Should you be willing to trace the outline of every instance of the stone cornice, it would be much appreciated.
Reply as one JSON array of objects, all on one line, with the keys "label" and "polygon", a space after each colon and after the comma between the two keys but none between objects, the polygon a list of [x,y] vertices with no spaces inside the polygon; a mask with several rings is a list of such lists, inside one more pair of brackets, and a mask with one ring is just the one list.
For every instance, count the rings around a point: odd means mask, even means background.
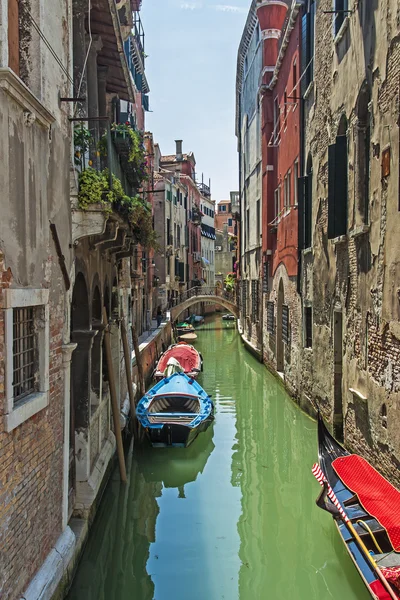
[{"label": "stone cornice", "polygon": [[4,90],[16,103],[20,105],[26,115],[25,123],[30,126],[35,120],[43,126],[49,128],[56,119],[53,114],[49,112],[15,73],[8,67],[2,67],[0,70],[0,88]]}]

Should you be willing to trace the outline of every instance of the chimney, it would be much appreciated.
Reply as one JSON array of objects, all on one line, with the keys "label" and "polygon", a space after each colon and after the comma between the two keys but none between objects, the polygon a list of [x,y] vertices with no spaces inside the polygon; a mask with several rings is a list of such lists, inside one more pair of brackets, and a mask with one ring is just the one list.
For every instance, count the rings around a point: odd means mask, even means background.
[{"label": "chimney", "polygon": [[177,161],[181,161],[183,160],[182,149],[182,140],[175,140],[176,148],[176,159]]}]

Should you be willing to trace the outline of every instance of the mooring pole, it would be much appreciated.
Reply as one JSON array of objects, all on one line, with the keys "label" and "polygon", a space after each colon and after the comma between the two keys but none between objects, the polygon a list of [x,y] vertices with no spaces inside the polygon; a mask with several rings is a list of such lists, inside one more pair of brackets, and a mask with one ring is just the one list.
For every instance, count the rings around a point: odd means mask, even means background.
[{"label": "mooring pole", "polygon": [[144,380],[143,367],[141,359],[138,338],[136,328],[132,322],[131,331],[132,329],[132,338],[135,355],[138,370],[139,390],[139,397],[142,398],[145,392],[145,384]]},{"label": "mooring pole", "polygon": [[131,371],[131,359],[128,342],[127,335],[127,331],[125,322],[124,314],[122,310],[121,317],[121,333],[123,345],[125,367],[129,397],[132,426],[131,430],[134,435],[136,435],[136,423],[135,425],[136,410],[135,399],[133,389],[133,385]]},{"label": "mooring pole", "polygon": [[110,391],[114,426],[114,431],[116,438],[117,449],[119,464],[121,481],[126,483],[127,479],[125,461],[119,415],[120,415],[120,410],[118,404],[112,358],[110,333],[107,315],[105,307],[103,307],[103,319],[105,327],[104,344],[106,356]]}]

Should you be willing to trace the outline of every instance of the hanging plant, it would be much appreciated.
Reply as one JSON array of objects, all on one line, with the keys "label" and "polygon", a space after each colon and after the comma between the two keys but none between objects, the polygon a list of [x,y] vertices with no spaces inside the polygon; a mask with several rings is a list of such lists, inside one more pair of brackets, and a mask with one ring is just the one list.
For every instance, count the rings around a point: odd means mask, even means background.
[{"label": "hanging plant", "polygon": [[109,212],[114,211],[131,224],[133,234],[137,242],[144,246],[158,249],[157,236],[153,228],[151,205],[145,201],[138,195],[132,197],[127,195],[124,190],[121,181],[114,175],[112,175],[112,187],[110,190],[109,181],[109,171],[105,168],[102,173],[90,168],[83,171],[79,177],[79,190],[78,199],[80,208],[86,210],[91,204],[101,204],[105,212]]}]

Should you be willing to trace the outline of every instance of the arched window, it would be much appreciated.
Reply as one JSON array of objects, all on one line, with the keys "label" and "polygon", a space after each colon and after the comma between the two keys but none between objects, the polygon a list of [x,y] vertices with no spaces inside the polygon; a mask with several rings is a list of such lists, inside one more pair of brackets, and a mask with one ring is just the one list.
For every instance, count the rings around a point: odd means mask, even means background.
[{"label": "arched window", "polygon": [[366,80],[362,86],[358,97],[356,110],[357,114],[357,127],[356,136],[357,154],[356,167],[357,203],[358,213],[361,218],[362,223],[368,224],[369,218],[369,195],[370,173],[370,115],[369,113],[370,89]]},{"label": "arched window", "polygon": [[347,229],[348,184],[348,162],[347,139],[347,117],[343,114],[340,121],[336,138],[335,143],[328,147],[328,238],[334,238],[347,234]]}]

